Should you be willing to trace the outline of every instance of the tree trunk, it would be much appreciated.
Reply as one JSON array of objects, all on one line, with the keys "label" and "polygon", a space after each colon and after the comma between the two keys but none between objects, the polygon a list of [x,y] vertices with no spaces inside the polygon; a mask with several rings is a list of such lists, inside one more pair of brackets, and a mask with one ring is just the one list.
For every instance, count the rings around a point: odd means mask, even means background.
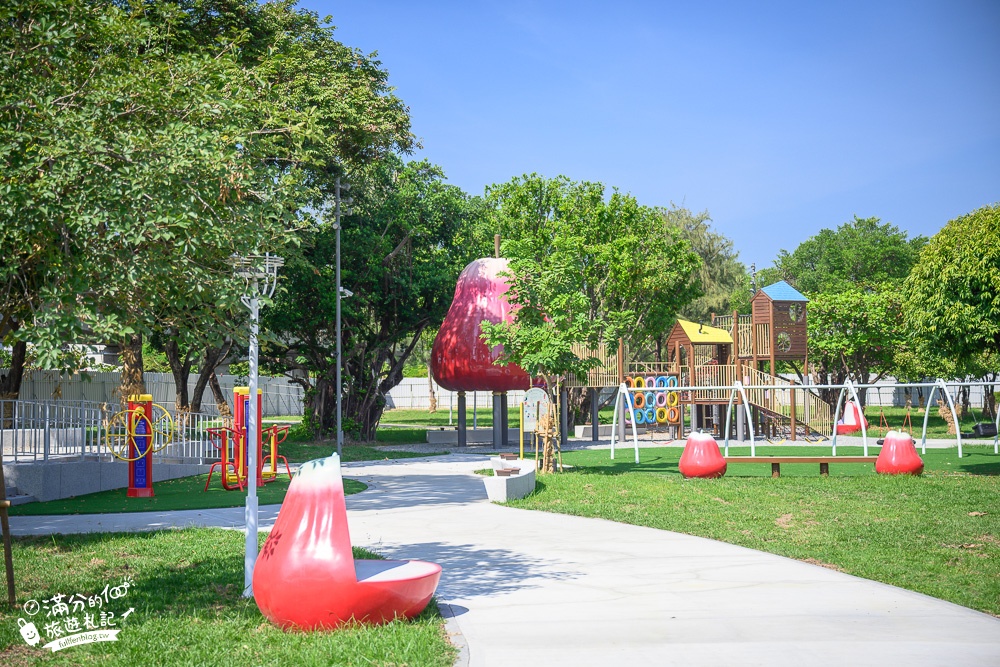
[{"label": "tree trunk", "polygon": [[945,399],[938,399],[939,414],[944,420],[948,427],[947,433],[954,436],[957,432],[957,426],[951,412],[950,408]]},{"label": "tree trunk", "polygon": [[125,338],[122,342],[120,356],[122,363],[121,383],[119,388],[120,400],[124,406],[130,396],[144,394],[145,388],[143,374],[142,341],[142,334],[134,334]]},{"label": "tree trunk", "polygon": [[226,418],[230,418],[234,415],[222,390],[217,376],[214,369],[209,374],[209,378],[208,382],[210,386],[217,404],[217,408],[221,416]]},{"label": "tree trunk", "polygon": [[182,354],[176,339],[167,339],[165,347],[165,352],[175,384],[175,412],[179,414],[189,412],[190,408],[188,389],[188,383],[192,361],[190,353]]},{"label": "tree trunk", "polygon": [[985,385],[983,388],[984,393],[983,402],[983,406],[984,420],[992,421],[996,421],[996,399],[993,385]]},{"label": "tree trunk", "polygon": [[0,400],[4,400],[3,411],[0,415],[0,428],[13,428],[14,404],[9,402],[18,398],[22,382],[25,363],[26,345],[25,341],[15,341],[12,350],[12,358],[8,374],[0,376]]},{"label": "tree trunk", "polygon": [[436,412],[437,408],[437,398],[435,393],[432,374],[428,364],[428,377],[429,399],[429,412],[432,413]]},{"label": "tree trunk", "polygon": [[16,341],[12,348],[12,358],[8,374],[4,375],[0,375],[0,399],[4,399],[9,400],[18,398],[23,378],[26,354],[26,341]]},{"label": "tree trunk", "polygon": [[[199,369],[199,374],[192,392],[190,401],[191,411],[196,413],[200,412],[205,388],[210,384],[211,379],[215,374],[216,369],[228,353],[232,342],[227,342],[218,347],[212,346],[205,348],[202,364]],[[221,414],[224,405],[228,412],[228,404],[224,396],[220,402],[221,388],[219,388],[219,393],[214,395]],[[218,380],[215,376],[215,386],[218,387]]]}]

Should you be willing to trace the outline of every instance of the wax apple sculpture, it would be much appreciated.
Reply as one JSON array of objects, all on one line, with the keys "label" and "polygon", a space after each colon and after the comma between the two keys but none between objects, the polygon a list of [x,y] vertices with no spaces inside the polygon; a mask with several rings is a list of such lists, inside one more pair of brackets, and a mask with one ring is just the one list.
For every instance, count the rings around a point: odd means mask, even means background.
[{"label": "wax apple sculpture", "polygon": [[399,618],[413,618],[426,607],[439,581],[441,568],[438,564],[419,561],[355,560],[352,555],[339,457],[333,456],[303,464],[291,483],[273,528],[260,553],[253,574],[254,598],[264,616],[283,629],[305,630],[332,629],[349,622],[380,624]]},{"label": "wax apple sculpture", "polygon": [[458,279],[453,301],[433,343],[430,364],[433,377],[439,385],[450,391],[487,391],[502,392],[529,388],[531,384],[528,374],[516,364],[497,365],[493,363],[502,353],[501,345],[489,349],[481,337],[481,322],[486,320],[492,323],[513,322],[514,314],[506,296],[509,286],[506,277],[499,275],[508,270],[507,260],[502,258],[482,258],[472,262],[463,270]]},{"label": "wax apple sculpture", "polygon": [[678,468],[684,477],[714,478],[723,476],[727,468],[727,464],[714,438],[709,434],[693,431],[687,440],[683,452],[679,461]]},{"label": "wax apple sculpture", "polygon": [[883,445],[875,464],[876,473],[898,475],[903,474],[920,475],[924,468],[924,464],[916,450],[911,436],[904,432],[890,430],[883,441]]}]

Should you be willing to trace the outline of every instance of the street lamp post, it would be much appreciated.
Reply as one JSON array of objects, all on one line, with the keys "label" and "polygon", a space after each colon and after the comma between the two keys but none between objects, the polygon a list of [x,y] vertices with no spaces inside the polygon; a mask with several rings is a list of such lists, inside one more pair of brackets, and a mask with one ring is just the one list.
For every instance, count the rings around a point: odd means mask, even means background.
[{"label": "street lamp post", "polygon": [[349,197],[342,197],[342,192],[348,192],[351,186],[337,177],[335,183],[335,222],[336,286],[336,387],[337,394],[336,405],[336,419],[337,451],[338,457],[342,457],[343,442],[342,411],[342,337],[341,304],[342,296],[352,296],[350,292],[341,288],[341,216],[350,214],[349,206],[354,200]]},{"label": "street lamp post", "polygon": [[258,348],[259,309],[261,296],[272,297],[276,286],[277,270],[285,263],[281,257],[269,253],[236,258],[237,275],[247,280],[247,293],[240,300],[251,312],[249,352],[249,408],[247,412],[247,437],[244,445],[247,454],[248,488],[245,513],[246,534],[245,553],[244,597],[253,597],[252,581],[253,571],[258,553],[258,539],[257,456],[259,448],[260,426],[257,422]]}]

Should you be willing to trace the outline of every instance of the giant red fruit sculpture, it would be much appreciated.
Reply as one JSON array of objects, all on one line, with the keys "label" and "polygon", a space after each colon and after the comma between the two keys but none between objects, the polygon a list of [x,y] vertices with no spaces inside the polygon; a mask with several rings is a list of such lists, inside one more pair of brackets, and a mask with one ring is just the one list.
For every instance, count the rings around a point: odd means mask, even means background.
[{"label": "giant red fruit sculpture", "polygon": [[882,449],[875,463],[876,472],[880,474],[890,474],[897,475],[901,474],[920,475],[924,469],[924,465],[915,448],[912,437],[908,433],[890,430],[885,437]]},{"label": "giant red fruit sculpture", "polygon": [[498,366],[493,363],[502,353],[500,346],[489,348],[481,338],[481,321],[486,320],[495,323],[514,321],[514,314],[505,296],[509,288],[506,277],[499,274],[508,270],[507,260],[502,258],[482,258],[472,262],[463,270],[458,279],[453,301],[433,343],[430,365],[433,376],[439,385],[451,391],[489,391],[502,392],[530,388],[530,378],[524,370],[513,364]]},{"label": "giant red fruit sculpture", "polygon": [[724,476],[727,468],[727,464],[714,438],[706,433],[693,432],[687,440],[678,465],[679,470],[683,476],[688,477],[712,478]]},{"label": "giant red fruit sculpture", "polygon": [[302,630],[331,629],[350,621],[376,624],[416,616],[426,607],[439,581],[442,567],[434,563],[418,561],[356,560],[352,556],[339,458],[334,456],[304,463],[290,485],[273,528],[260,553],[253,574],[254,598],[263,614],[280,628]]}]

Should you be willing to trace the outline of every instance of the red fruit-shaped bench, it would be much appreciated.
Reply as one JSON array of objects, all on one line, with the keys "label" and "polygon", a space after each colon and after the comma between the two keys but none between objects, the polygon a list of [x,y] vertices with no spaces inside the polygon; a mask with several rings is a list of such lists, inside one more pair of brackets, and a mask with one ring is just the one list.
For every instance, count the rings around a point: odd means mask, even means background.
[{"label": "red fruit-shaped bench", "polygon": [[727,468],[727,464],[714,438],[710,434],[694,432],[688,438],[679,462],[678,467],[682,475],[686,477],[712,478],[724,476]]},{"label": "red fruit-shaped bench", "polygon": [[920,475],[924,468],[924,464],[916,450],[911,436],[908,433],[890,430],[885,437],[882,449],[875,463],[875,469],[877,473],[882,474],[900,475],[901,474]]},{"label": "red fruit-shaped bench", "polygon": [[385,623],[398,618],[412,618],[424,610],[435,590],[441,574],[440,564],[419,561],[354,560],[351,549],[339,457],[335,455],[303,464],[290,485],[274,526],[259,555],[253,574],[254,598],[262,613],[272,622],[284,629],[309,630],[332,629],[351,621],[373,624]]}]

